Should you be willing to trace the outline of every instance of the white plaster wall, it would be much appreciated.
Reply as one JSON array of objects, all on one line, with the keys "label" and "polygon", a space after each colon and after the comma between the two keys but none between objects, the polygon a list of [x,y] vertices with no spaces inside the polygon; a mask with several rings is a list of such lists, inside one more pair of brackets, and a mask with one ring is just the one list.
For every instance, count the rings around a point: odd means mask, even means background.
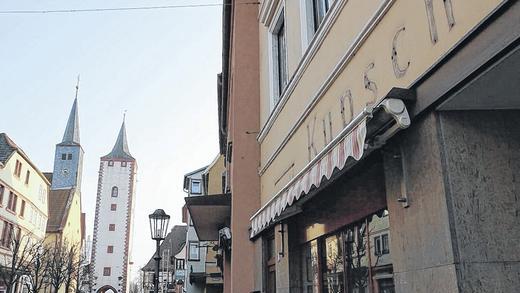
[{"label": "white plaster wall", "polygon": [[[98,185],[100,192],[99,202],[96,209],[97,223],[97,230],[95,230],[95,264],[94,273],[97,278],[95,288],[98,289],[105,285],[109,285],[117,289],[121,289],[119,277],[125,277],[128,273],[128,265],[125,272],[125,263],[128,264],[128,260],[124,258],[128,253],[126,243],[130,244],[129,239],[125,240],[129,234],[127,230],[127,220],[128,212],[132,212],[128,208],[128,201],[130,196],[133,197],[134,191],[129,188],[135,184],[135,175],[134,182],[131,182],[132,164],[135,163],[128,162],[126,167],[121,167],[121,162],[115,161],[114,166],[108,167],[108,161],[102,161],[102,178]],[[111,267],[111,276],[103,276],[103,271],[104,267]],[[118,187],[118,197],[112,197],[111,195],[113,185]],[[113,253],[108,253],[107,248],[111,244],[114,248]],[[111,204],[117,204],[117,211],[111,211]],[[115,231],[109,231],[109,224],[115,224]]]},{"label": "white plaster wall", "polygon": [[[5,188],[2,202],[0,202],[0,217],[12,223],[21,227],[23,232],[32,234],[37,239],[43,239],[45,236],[45,232],[48,215],[48,194],[49,186],[46,180],[21,156],[16,151],[7,162],[3,168],[0,168],[0,182]],[[9,197],[9,191],[13,191],[18,196],[15,214],[10,212],[6,209]],[[22,168],[20,178],[14,175],[15,166],[18,159],[22,164]],[[22,200],[26,200],[24,216],[20,216]],[[29,183],[25,185],[26,171],[30,171]],[[0,232],[4,224],[0,222]]]}]

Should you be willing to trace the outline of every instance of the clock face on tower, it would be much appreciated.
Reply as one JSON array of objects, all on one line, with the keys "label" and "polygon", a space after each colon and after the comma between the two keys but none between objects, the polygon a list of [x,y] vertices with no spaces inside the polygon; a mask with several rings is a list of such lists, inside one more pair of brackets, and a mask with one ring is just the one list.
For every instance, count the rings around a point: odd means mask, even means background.
[{"label": "clock face on tower", "polygon": [[69,173],[69,170],[67,169],[62,169],[61,171],[61,175],[65,177],[68,177]]}]

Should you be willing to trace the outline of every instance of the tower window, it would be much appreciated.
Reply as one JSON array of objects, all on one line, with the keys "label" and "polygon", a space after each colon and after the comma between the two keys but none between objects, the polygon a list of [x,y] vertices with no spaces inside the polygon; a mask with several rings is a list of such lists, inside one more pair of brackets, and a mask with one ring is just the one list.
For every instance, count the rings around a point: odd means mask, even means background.
[{"label": "tower window", "polygon": [[110,246],[107,246],[107,253],[111,253],[109,254],[113,253],[114,247],[112,245],[108,245]]},{"label": "tower window", "polygon": [[72,154],[70,153],[68,154],[67,155],[67,160],[72,160]]},{"label": "tower window", "polygon": [[104,267],[103,272],[103,276],[110,276],[111,274],[111,267]]},{"label": "tower window", "polygon": [[67,154],[63,153],[61,156],[62,161],[63,160],[66,160],[67,158]]},{"label": "tower window", "polygon": [[127,167],[127,162],[126,161],[122,161],[121,163],[121,167]]},{"label": "tower window", "polygon": [[25,184],[29,184],[30,175],[30,171],[28,169],[26,173]]},{"label": "tower window", "polygon": [[115,231],[115,224],[109,224],[109,231]]},{"label": "tower window", "polygon": [[109,161],[108,164],[109,167],[114,166],[114,161]]},{"label": "tower window", "polygon": [[113,186],[112,188],[111,195],[113,197],[118,197],[118,188],[117,186]]},{"label": "tower window", "polygon": [[117,209],[117,204],[111,204],[111,209],[109,210],[113,211],[116,211]]}]

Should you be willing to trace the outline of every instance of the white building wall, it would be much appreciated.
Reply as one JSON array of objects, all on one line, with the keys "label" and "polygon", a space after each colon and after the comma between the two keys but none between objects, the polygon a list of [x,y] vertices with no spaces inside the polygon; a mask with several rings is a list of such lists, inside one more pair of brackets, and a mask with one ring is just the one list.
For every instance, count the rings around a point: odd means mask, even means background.
[{"label": "white building wall", "polygon": [[[36,239],[40,240],[44,238],[48,216],[48,210],[47,206],[49,185],[47,181],[40,175],[39,171],[34,168],[16,151],[1,169],[0,167],[0,185],[4,186],[4,191],[2,201],[0,205],[0,231],[2,231],[5,220],[21,228],[24,234],[29,234]],[[17,196],[16,211],[8,211],[7,206],[9,198],[9,192],[13,192]],[[22,167],[20,177],[14,176],[16,161],[22,162]],[[22,200],[25,201],[24,215],[21,216]],[[26,174],[28,170],[30,173],[28,184],[25,184]]]},{"label": "white building wall", "polygon": [[[195,284],[197,283],[190,284],[190,272],[198,273],[202,272],[205,273],[206,251],[206,242],[199,242],[199,246],[201,246],[199,250],[199,260],[190,260],[189,256],[190,250],[189,242],[198,242],[199,240],[192,222],[191,217],[188,211],[188,225],[186,241],[186,246],[185,244],[186,252],[186,276],[185,287],[187,293],[202,293],[206,290],[203,284]],[[204,194],[204,187],[202,183],[202,173],[206,170],[204,169],[196,173],[192,174],[188,176],[189,180],[188,195],[189,197],[196,196],[200,196]],[[200,193],[192,193],[192,182],[194,181],[200,182]]]},{"label": "white building wall", "polygon": [[[128,282],[127,278],[129,267],[128,263],[129,247],[131,243],[129,238],[130,234],[132,214],[135,180],[134,172],[135,162],[127,162],[127,167],[122,167],[120,161],[114,161],[114,166],[108,166],[109,161],[101,161],[99,182],[98,185],[98,196],[96,206],[96,214],[94,234],[93,253],[94,274],[96,286],[94,288],[98,289],[107,285],[119,290],[120,289],[125,292],[123,288],[128,288]],[[111,272],[110,276],[104,276],[104,267],[111,267]],[[118,188],[118,197],[112,197],[112,189],[114,186]],[[109,231],[110,224],[115,224],[115,231]],[[113,253],[107,253],[108,246],[113,246]],[[111,210],[112,203],[117,205],[116,211]]]}]

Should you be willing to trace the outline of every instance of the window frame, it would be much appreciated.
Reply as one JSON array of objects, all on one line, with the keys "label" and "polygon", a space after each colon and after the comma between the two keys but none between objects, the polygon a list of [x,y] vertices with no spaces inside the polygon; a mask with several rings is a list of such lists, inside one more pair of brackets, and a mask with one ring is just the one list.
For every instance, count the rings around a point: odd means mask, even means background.
[{"label": "window frame", "polygon": [[127,167],[127,162],[125,161],[121,161],[121,167]]},{"label": "window frame", "polygon": [[109,254],[113,254],[114,252],[114,246],[112,245],[108,245],[107,248],[107,253]]},{"label": "window frame", "polygon": [[0,184],[0,207],[3,206],[3,203],[5,191],[6,189],[4,185]]},{"label": "window frame", "polygon": [[72,160],[73,155],[71,154],[73,153],[68,153],[67,156],[67,160]]},{"label": "window frame", "polygon": [[[201,180],[197,179],[191,179],[190,182],[190,193],[193,194],[202,194],[202,184]],[[199,189],[196,193],[194,190],[194,183],[197,183],[199,187]]]},{"label": "window frame", "polygon": [[115,231],[115,224],[109,224],[109,231],[111,232]]},{"label": "window frame", "polygon": [[117,198],[118,196],[118,188],[117,186],[113,186],[111,189],[111,197]]},{"label": "window frame", "polygon": [[[281,99],[289,83],[288,56],[287,27],[285,1],[280,1],[279,7],[277,8],[271,24],[269,26],[268,50],[269,54],[269,68],[270,102],[270,111],[274,110]],[[284,51],[284,62],[283,71],[280,65],[280,46],[279,37],[282,26],[283,27]],[[284,81],[280,75],[283,73],[285,74],[285,79]]]},{"label": "window frame", "polygon": [[23,199],[21,199],[21,204],[19,216],[23,218],[24,218],[25,214],[26,201]]},{"label": "window frame", "polygon": [[113,167],[114,165],[114,161],[113,160],[109,160],[108,163],[108,167]]},{"label": "window frame", "polygon": [[61,160],[67,160],[67,153],[62,153],[61,156]]},{"label": "window frame", "polygon": [[[188,260],[191,261],[200,261],[200,242],[198,241],[189,241],[188,244]],[[192,258],[192,254],[191,251],[192,245],[196,245],[197,249],[197,258]]]},{"label": "window frame", "polygon": [[30,170],[27,170],[26,172],[25,185],[28,185],[30,181],[30,174],[31,174]]},{"label": "window frame", "polygon": [[103,276],[111,276],[111,267],[104,267],[103,270]]},{"label": "window frame", "polygon": [[9,194],[8,203],[6,209],[7,207],[7,210],[13,213],[16,213],[17,199],[17,195],[12,191],[10,191]]},{"label": "window frame", "polygon": [[117,211],[117,204],[113,204],[115,203],[111,204],[110,210],[113,211]]}]

